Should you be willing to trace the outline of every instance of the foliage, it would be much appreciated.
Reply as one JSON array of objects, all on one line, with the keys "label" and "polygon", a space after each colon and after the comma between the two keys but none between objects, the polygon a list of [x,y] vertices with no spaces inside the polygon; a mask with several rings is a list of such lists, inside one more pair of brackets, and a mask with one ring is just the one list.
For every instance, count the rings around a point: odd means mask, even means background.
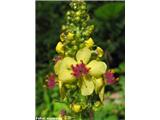
[{"label": "foliage", "polygon": [[[120,119],[124,119],[124,72],[125,74],[124,65],[124,2],[87,2],[89,10],[89,14],[91,15],[91,24],[95,24],[95,29],[92,36],[93,36],[95,44],[102,47],[105,50],[103,60],[108,63],[106,64],[115,71],[116,75],[120,78],[118,83],[114,86],[106,86],[105,89],[106,94],[105,95],[105,101],[104,106],[94,113],[94,119],[98,120],[99,119],[116,120]],[[61,101],[60,99],[55,101],[55,98],[58,98],[59,92],[57,85],[54,90],[48,90],[48,88],[44,87],[44,82],[46,75],[49,71],[53,70],[52,58],[56,55],[55,47],[59,40],[59,36],[61,31],[61,26],[64,22],[65,11],[69,10],[68,5],[70,3],[59,1],[47,2],[38,1],[36,4],[36,116],[47,116],[45,117],[51,116],[55,116],[59,115],[60,111],[65,108],[66,110],[68,109],[63,102],[58,104],[56,101]]]}]

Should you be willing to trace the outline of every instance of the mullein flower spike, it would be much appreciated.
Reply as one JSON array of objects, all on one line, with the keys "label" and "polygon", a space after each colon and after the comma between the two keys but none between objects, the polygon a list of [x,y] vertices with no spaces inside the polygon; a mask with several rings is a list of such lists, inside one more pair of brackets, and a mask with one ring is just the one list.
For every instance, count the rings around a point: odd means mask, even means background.
[{"label": "mullein flower spike", "polygon": [[[108,73],[106,73],[107,67],[106,63],[102,61],[101,60],[101,56],[102,58],[104,53],[102,48],[98,47],[95,49],[96,45],[94,41],[91,36],[92,33],[94,29],[94,25],[89,25],[88,20],[89,22],[90,18],[87,12],[86,2],[79,0],[73,0],[70,4],[71,10],[69,10],[66,14],[65,19],[66,17],[66,24],[62,26],[62,32],[60,36],[60,40],[56,46],[56,50],[59,55],[60,56],[54,59],[55,63],[54,68],[55,76],[52,75],[51,79],[50,86],[54,86],[53,77],[55,81],[55,77],[56,78],[60,91],[61,98],[69,99],[71,97],[66,95],[66,93],[72,95],[74,95],[78,96],[74,98],[70,104],[70,107],[72,111],[76,113],[81,112],[84,110],[90,109],[94,110],[95,108],[103,103],[105,86],[106,79],[110,81],[113,80],[113,76],[112,76]],[[84,99],[87,100],[83,102],[79,100],[79,96],[88,98],[91,96],[97,96],[98,100],[88,101],[90,99]],[[96,57],[95,59],[95,55],[96,53]]]}]

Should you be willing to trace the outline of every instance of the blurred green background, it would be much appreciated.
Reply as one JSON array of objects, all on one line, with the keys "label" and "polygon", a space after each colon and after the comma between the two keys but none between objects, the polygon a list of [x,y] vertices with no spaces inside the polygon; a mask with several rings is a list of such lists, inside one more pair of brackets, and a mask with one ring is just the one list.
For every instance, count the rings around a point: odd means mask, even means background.
[{"label": "blurred green background", "polygon": [[[116,73],[115,75],[120,78],[118,83],[114,85],[110,86],[106,86],[105,91],[105,99],[104,106],[94,113],[94,120],[125,120],[125,100],[124,96],[125,72],[125,16],[125,3],[123,2],[93,1],[91,2],[87,1],[88,11],[91,17],[91,23],[95,25],[95,29],[92,36],[96,44],[100,46],[104,49],[105,53],[103,60],[105,61],[110,69],[114,69]],[[61,27],[64,22],[64,15],[69,8],[69,2],[59,1],[36,1],[36,116],[41,117],[45,117],[45,116],[49,117],[57,116],[63,104],[55,104],[55,100],[59,95],[57,86],[54,90],[49,90],[44,87],[46,75],[53,69],[52,60],[56,54],[55,47],[59,40],[59,36],[61,32]]]}]

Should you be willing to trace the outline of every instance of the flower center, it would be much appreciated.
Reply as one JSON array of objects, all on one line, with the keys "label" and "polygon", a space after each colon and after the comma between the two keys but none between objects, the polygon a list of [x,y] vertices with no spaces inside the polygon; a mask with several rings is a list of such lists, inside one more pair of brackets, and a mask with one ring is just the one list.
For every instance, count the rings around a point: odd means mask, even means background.
[{"label": "flower center", "polygon": [[71,66],[72,68],[72,72],[73,70],[72,75],[73,75],[77,78],[79,78],[85,75],[87,75],[90,69],[91,68],[87,68],[85,64],[84,64],[82,60],[80,64],[73,65]]},{"label": "flower center", "polygon": [[114,73],[110,70],[108,70],[104,75],[104,77],[106,81],[106,83],[110,85],[115,83],[118,79],[119,78],[115,78]]},{"label": "flower center", "polygon": [[54,74],[51,74],[48,78],[48,86],[50,89],[54,88],[55,84],[56,84],[55,79],[55,78]]}]

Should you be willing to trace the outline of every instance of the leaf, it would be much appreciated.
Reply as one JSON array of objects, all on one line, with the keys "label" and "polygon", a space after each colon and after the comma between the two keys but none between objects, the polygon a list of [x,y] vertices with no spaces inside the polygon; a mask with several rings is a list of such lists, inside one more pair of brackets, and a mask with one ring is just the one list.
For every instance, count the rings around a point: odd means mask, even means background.
[{"label": "leaf", "polygon": [[108,117],[104,120],[118,120],[117,116],[116,115],[113,115]]},{"label": "leaf", "polygon": [[50,109],[50,98],[46,89],[44,92],[44,100],[46,104],[48,109]]},{"label": "leaf", "polygon": [[64,103],[56,102],[53,103],[54,109],[53,114],[56,116],[58,116],[60,112],[60,111],[64,109],[64,110],[68,110],[68,106]]},{"label": "leaf", "polygon": [[95,15],[96,16],[101,19],[106,20],[106,19],[109,20],[109,19],[116,18],[118,15],[119,17],[120,12],[124,9],[124,3],[120,3],[114,2],[116,3],[109,3],[105,4],[97,9],[96,9],[94,13]]}]

